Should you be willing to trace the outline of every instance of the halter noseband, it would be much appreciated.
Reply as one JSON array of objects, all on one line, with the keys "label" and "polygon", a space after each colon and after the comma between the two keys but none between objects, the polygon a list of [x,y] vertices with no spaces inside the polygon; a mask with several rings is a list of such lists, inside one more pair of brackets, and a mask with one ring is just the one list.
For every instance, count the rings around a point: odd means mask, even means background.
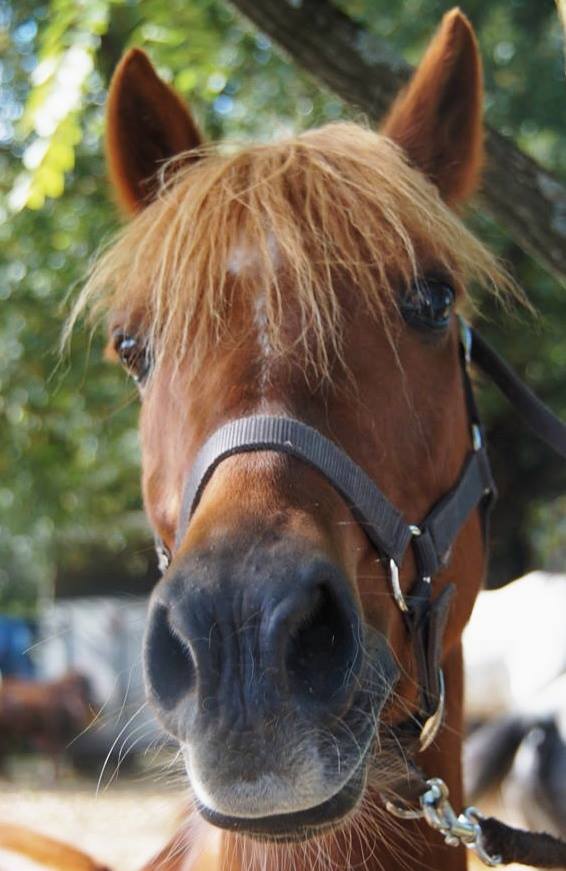
[{"label": "halter noseband", "polygon": [[[377,485],[342,449],[315,429],[293,418],[270,416],[251,416],[229,421],[213,433],[199,451],[185,484],[175,544],[179,547],[204,490],[214,471],[223,460],[240,453],[273,451],[293,456],[321,473],[342,497],[378,552],[387,562],[392,595],[403,616],[413,646],[421,695],[419,718],[402,725],[401,729],[413,735],[417,730],[420,750],[426,749],[434,740],[443,719],[444,703],[444,683],[440,665],[443,635],[450,603],[455,587],[450,582],[433,601],[432,581],[448,560],[451,549],[463,525],[474,510],[480,507],[486,540],[489,510],[495,499],[496,493],[469,375],[470,364],[474,362],[489,376],[531,426],[537,435],[566,459],[566,427],[529,389],[485,341],[461,319],[461,353],[463,380],[471,432],[472,449],[465,458],[458,481],[418,524],[408,522],[397,508],[386,498]],[[401,591],[398,570],[410,545],[413,549],[418,575],[408,594]],[[162,542],[156,541],[161,569],[168,568],[169,554]]]}]

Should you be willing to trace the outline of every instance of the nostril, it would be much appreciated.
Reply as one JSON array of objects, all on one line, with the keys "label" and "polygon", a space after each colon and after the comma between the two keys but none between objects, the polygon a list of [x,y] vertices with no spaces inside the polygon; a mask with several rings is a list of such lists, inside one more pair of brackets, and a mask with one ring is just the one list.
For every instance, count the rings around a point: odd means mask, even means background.
[{"label": "nostril", "polygon": [[292,688],[302,696],[316,702],[341,702],[345,695],[349,695],[349,687],[356,670],[358,648],[356,627],[357,621],[354,611],[341,603],[330,586],[323,583],[313,590],[311,607],[301,615],[301,619],[291,630],[287,652],[286,667]]},{"label": "nostril", "polygon": [[178,702],[194,689],[196,684],[196,669],[187,643],[183,643],[171,626],[168,609],[162,605],[155,605],[148,626],[145,648],[145,671],[151,694],[157,702],[167,710],[174,708]]}]

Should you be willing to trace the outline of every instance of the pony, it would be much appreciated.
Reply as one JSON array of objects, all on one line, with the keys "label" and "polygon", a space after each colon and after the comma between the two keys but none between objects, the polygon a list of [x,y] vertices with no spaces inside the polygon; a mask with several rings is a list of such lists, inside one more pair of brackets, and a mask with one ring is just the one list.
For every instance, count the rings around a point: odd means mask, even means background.
[{"label": "pony", "polygon": [[[407,91],[397,101],[378,133],[353,124],[336,123],[283,141],[226,151],[206,144],[194,120],[177,95],[158,78],[146,56],[135,48],[122,59],[111,82],[107,113],[107,151],[110,175],[119,203],[133,218],[97,263],[80,296],[71,321],[85,311],[108,318],[110,351],[138,381],[142,401],[140,421],[144,500],[150,523],[173,560],[152,596],[144,655],[148,695],[166,730],[179,742],[198,809],[207,823],[222,828],[219,864],[232,869],[247,863],[301,869],[322,853],[330,867],[364,865],[393,871],[412,859],[438,871],[463,869],[466,860],[414,825],[411,839],[384,812],[380,796],[401,774],[405,763],[395,726],[415,714],[419,682],[403,622],[388,591],[387,568],[345,502],[319,473],[293,458],[265,452],[234,455],[216,468],[186,529],[179,529],[184,481],[203,442],[224,422],[252,414],[288,415],[307,423],[342,447],[408,518],[421,518],[454,485],[470,445],[455,309],[467,305],[467,287],[473,280],[497,289],[511,286],[491,254],[468,232],[455,211],[476,189],[482,165],[482,75],[477,43],[470,23],[457,9],[445,17]],[[483,579],[485,557],[480,518],[475,511],[463,528],[435,585],[435,597],[452,581],[458,587],[442,646],[447,708],[440,734],[419,761],[446,781],[457,804],[461,799],[462,664],[460,637]],[[408,591],[417,570],[410,555],[401,567],[401,589]],[[408,298],[416,313],[409,323],[401,311]],[[190,860],[197,868],[200,838]]]},{"label": "pony", "polygon": [[[454,486],[472,444],[462,369],[457,313],[473,307],[468,287],[477,282],[504,298],[514,285],[483,245],[466,229],[457,212],[478,187],[483,162],[482,71],[477,42],[469,20],[456,8],[445,16],[412,80],[383,122],[380,133],[354,123],[335,123],[278,142],[233,148],[208,145],[179,96],[156,73],[144,53],[132,48],[116,68],[108,96],[106,141],[110,177],[118,202],[131,219],[92,269],[66,329],[85,313],[108,322],[108,353],[125,367],[139,385],[143,499],[163,557],[164,575],[152,594],[144,651],[148,696],[166,731],[179,743],[197,815],[147,869],[354,869],[465,871],[466,850],[449,848],[419,820],[400,824],[382,806],[409,765],[397,727],[417,717],[420,680],[405,625],[389,588],[389,568],[342,497],[319,472],[293,457],[270,451],[236,453],[216,466],[188,523],[182,523],[184,482],[205,439],[228,421],[256,414],[294,417],[341,447],[407,518],[420,519]],[[453,583],[457,589],[438,653],[444,675],[446,710],[435,740],[419,755],[419,765],[446,781],[456,807],[462,803],[462,634],[484,577],[486,551],[479,510],[471,512],[433,583],[435,600]],[[399,569],[399,592],[407,594],[418,570],[409,552]]]}]

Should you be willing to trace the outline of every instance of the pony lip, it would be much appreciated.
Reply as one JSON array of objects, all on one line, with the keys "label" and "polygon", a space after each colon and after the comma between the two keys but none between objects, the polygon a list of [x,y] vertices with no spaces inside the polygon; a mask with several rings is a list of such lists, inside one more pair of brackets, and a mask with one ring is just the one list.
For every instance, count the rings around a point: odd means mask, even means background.
[{"label": "pony lip", "polygon": [[369,749],[357,765],[351,777],[337,793],[318,805],[293,813],[287,813],[255,818],[240,817],[225,815],[211,810],[198,801],[196,806],[202,817],[209,823],[217,827],[245,835],[255,840],[275,842],[290,842],[309,839],[339,825],[353,812],[360,802],[364,794],[367,778],[367,763],[369,755]]}]

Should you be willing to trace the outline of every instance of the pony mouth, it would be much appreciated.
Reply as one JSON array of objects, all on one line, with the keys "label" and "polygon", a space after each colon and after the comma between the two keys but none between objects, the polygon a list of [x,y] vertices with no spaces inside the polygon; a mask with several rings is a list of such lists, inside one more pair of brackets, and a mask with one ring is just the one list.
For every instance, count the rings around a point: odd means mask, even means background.
[{"label": "pony mouth", "polygon": [[[388,682],[389,690],[377,706],[373,705],[363,711],[365,720],[363,733],[357,735],[358,756],[348,777],[331,796],[318,804],[292,812],[277,813],[264,816],[247,816],[226,814],[212,809],[196,795],[195,800],[196,808],[205,821],[219,828],[243,835],[254,840],[281,844],[305,841],[339,828],[351,817],[362,802],[366,789],[369,764],[378,743],[375,719],[389,697],[391,689],[397,680],[397,674],[393,674]],[[369,700],[363,698],[357,706],[358,711]]]},{"label": "pony mouth", "polygon": [[364,794],[367,778],[367,763],[369,752],[365,752],[348,780],[334,795],[317,805],[294,812],[249,818],[222,814],[212,810],[197,799],[197,808],[202,817],[209,823],[217,827],[243,835],[259,841],[279,843],[303,841],[315,837],[339,826],[358,806]]}]

